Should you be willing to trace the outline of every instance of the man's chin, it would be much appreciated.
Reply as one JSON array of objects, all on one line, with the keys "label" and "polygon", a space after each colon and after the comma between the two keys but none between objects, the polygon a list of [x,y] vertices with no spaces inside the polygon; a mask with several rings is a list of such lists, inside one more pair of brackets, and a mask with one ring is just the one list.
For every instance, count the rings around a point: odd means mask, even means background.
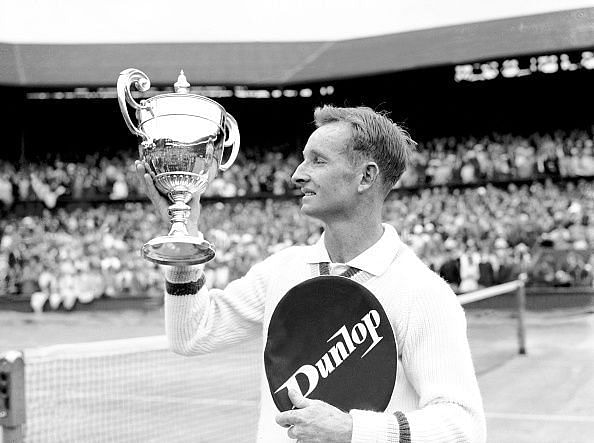
[{"label": "man's chin", "polygon": [[302,203],[301,208],[300,208],[302,213],[308,216],[310,216],[315,217],[317,212],[314,207],[311,206],[306,203]]}]

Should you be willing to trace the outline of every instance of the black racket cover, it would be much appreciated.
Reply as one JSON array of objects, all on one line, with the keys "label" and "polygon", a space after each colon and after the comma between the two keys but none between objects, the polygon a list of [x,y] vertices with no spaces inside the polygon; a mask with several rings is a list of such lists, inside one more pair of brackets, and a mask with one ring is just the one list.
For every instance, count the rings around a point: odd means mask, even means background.
[{"label": "black racket cover", "polygon": [[348,278],[336,276],[320,276],[303,282],[288,291],[278,304],[271,317],[264,354],[264,366],[271,394],[279,412],[294,408],[288,396],[288,387],[297,387],[307,398],[322,400],[346,412],[352,409],[384,411],[390,401],[396,380],[397,360],[397,346],[392,328],[386,313],[377,299],[367,288]]}]

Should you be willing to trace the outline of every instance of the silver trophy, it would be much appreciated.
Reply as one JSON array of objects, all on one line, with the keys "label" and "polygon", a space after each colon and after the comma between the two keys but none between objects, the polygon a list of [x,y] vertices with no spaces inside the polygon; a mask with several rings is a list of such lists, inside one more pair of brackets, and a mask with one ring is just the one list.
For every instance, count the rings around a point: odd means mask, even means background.
[{"label": "silver trophy", "polygon": [[[188,265],[206,263],[214,258],[215,250],[212,244],[205,240],[201,232],[196,236],[189,235],[186,224],[190,213],[188,203],[195,193],[202,194],[218,172],[227,170],[236,159],[240,143],[240,137],[237,122],[220,104],[206,97],[189,93],[190,87],[182,70],[174,87],[175,93],[161,94],[136,102],[132,95],[131,86],[142,93],[150,88],[150,81],[146,74],[137,69],[132,68],[121,71],[117,83],[118,102],[127,126],[132,133],[140,137],[139,156],[153,177],[156,188],[172,202],[168,209],[171,220],[171,228],[169,234],[152,239],[143,246],[141,252],[144,258],[156,263],[168,265]],[[131,121],[127,105],[136,110],[137,126]],[[228,160],[222,165],[224,148],[232,148]]]}]

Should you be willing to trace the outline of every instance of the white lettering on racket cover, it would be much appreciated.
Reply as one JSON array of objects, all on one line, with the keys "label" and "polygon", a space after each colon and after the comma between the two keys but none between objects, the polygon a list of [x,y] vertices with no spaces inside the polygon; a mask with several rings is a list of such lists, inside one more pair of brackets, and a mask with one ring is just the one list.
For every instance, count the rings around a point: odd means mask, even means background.
[{"label": "white lettering on racket cover", "polygon": [[[320,376],[326,378],[339,366],[366,340],[368,336],[371,338],[371,343],[361,357],[363,358],[384,338],[377,333],[380,322],[380,314],[375,310],[371,310],[351,329],[350,334],[345,324],[339,329],[326,341],[329,342],[337,338],[342,338],[323,355],[314,365],[308,364],[303,365],[292,374],[287,381],[280,386],[275,392],[275,394],[284,389],[294,389],[300,391],[305,398],[317,387]],[[301,374],[305,376],[308,382],[308,386],[305,392],[301,389],[297,381],[297,376]]]}]

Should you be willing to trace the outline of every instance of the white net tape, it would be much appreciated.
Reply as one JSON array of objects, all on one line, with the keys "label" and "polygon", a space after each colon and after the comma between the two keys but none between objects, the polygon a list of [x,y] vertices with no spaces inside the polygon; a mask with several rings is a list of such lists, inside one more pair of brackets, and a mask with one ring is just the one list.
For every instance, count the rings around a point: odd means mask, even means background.
[{"label": "white net tape", "polygon": [[261,342],[257,340],[216,353],[193,357],[179,356],[168,350],[165,337],[158,336],[103,342],[53,346],[24,351],[26,388],[27,420],[25,435],[25,442],[254,442],[258,409],[260,348]]},{"label": "white net tape", "polygon": [[505,283],[495,286],[471,292],[471,293],[459,295],[457,300],[463,305],[493,297],[499,295],[509,293],[518,289],[522,284],[520,281],[510,281],[512,282]]}]

